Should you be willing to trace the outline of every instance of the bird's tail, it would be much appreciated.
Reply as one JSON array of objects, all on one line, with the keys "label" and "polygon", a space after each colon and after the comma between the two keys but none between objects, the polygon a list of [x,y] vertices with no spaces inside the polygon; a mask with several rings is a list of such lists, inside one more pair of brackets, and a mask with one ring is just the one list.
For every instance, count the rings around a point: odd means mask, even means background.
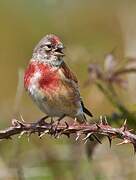
[{"label": "bird's tail", "polygon": [[[93,117],[92,113],[84,106],[83,102],[81,101],[81,105],[82,105],[82,112],[76,116],[77,121],[82,124],[83,123],[87,122],[86,116],[84,115],[87,114],[88,116]],[[84,114],[85,113],[85,114]]]},{"label": "bird's tail", "polygon": [[88,116],[93,117],[92,113],[87,109],[88,108],[83,107],[83,112],[87,114]]},{"label": "bird's tail", "polygon": [[81,103],[83,110],[84,113],[91,117],[93,117],[92,113],[84,106],[83,102],[81,102]]}]

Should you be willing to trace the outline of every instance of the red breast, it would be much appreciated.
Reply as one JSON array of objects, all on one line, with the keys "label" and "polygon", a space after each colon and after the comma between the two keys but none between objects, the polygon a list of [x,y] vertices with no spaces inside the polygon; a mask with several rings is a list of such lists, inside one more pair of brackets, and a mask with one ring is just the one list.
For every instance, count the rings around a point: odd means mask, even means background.
[{"label": "red breast", "polygon": [[58,87],[59,80],[59,76],[56,69],[55,68],[50,66],[51,65],[47,65],[43,63],[35,62],[31,62],[25,72],[24,81],[24,85],[27,90],[28,88],[31,84],[30,82],[33,77],[34,77],[35,73],[37,73],[41,74],[38,80],[39,86],[41,89],[46,90],[50,90],[54,89]]}]

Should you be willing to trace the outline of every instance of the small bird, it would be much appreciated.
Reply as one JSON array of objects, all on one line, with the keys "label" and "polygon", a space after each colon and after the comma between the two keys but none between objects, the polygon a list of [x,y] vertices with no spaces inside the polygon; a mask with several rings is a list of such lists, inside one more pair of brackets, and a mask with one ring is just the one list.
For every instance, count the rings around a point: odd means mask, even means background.
[{"label": "small bird", "polygon": [[45,117],[59,117],[58,122],[66,116],[71,117],[75,119],[80,123],[85,123],[86,119],[85,114],[86,114],[92,117],[92,114],[86,109],[80,96],[79,88],[77,78],[69,68],[64,61],[64,47],[58,36],[50,34],[42,38],[33,50],[33,54],[29,64],[25,72],[24,79],[24,86],[33,100],[39,107],[44,114],[48,115]]}]

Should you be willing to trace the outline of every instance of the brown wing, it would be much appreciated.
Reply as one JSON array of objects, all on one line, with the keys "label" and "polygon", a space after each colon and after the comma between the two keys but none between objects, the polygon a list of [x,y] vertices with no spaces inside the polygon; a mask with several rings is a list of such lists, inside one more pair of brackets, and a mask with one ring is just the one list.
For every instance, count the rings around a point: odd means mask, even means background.
[{"label": "brown wing", "polygon": [[74,74],[65,63],[64,61],[61,66],[61,69],[63,73],[67,79],[72,80],[77,84],[78,84],[78,81],[75,75]]},{"label": "brown wing", "polygon": [[60,69],[59,67],[59,72],[62,79],[62,81],[64,84],[64,85],[67,89],[68,90],[70,99],[74,102],[74,101],[76,102],[81,100],[79,91],[78,82],[76,77],[70,69],[65,63],[64,61],[61,65]]},{"label": "brown wing", "polygon": [[[73,85],[74,91],[75,89],[75,93],[76,95],[78,100],[80,100],[82,108],[83,108],[83,112],[89,116],[92,117],[93,116],[91,112],[85,107],[82,100],[80,96],[80,93],[78,87],[79,89],[78,85],[78,81],[76,77],[73,73],[65,63],[64,61],[61,67],[61,70],[63,73],[66,79],[70,81]],[[73,84],[71,81],[71,80],[74,82]]]}]

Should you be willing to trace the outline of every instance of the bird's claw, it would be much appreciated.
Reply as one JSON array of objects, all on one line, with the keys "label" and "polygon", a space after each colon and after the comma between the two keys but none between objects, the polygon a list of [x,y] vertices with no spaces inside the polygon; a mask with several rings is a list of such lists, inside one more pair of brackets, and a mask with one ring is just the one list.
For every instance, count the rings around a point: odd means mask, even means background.
[{"label": "bird's claw", "polygon": [[45,116],[41,118],[42,119],[37,120],[35,124],[38,125],[44,125],[45,124],[45,120],[50,116]]}]

